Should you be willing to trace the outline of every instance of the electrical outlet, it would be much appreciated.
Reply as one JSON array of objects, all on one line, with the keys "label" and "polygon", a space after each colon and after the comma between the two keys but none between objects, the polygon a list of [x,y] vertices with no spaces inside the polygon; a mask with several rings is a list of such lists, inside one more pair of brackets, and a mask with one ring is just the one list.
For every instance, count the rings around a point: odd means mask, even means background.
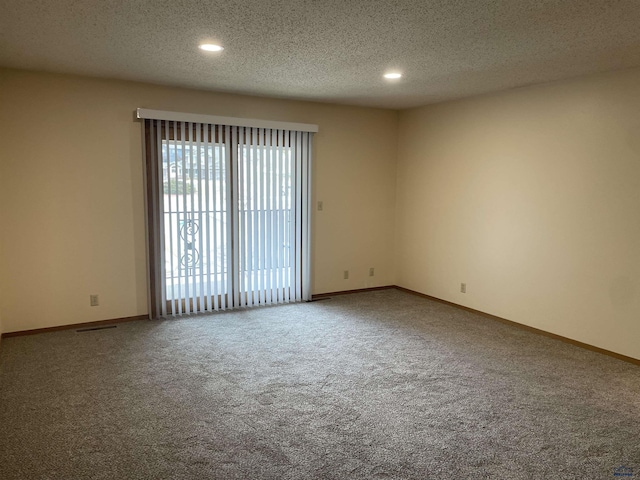
[{"label": "electrical outlet", "polygon": [[344,280],[349,279],[349,272],[348,270],[344,270],[343,275]]},{"label": "electrical outlet", "polygon": [[460,286],[460,292],[462,293],[466,293],[467,288],[466,287],[466,283],[461,283]]},{"label": "electrical outlet", "polygon": [[369,276],[372,276],[370,277],[374,276],[374,267],[371,267],[369,270]]},{"label": "electrical outlet", "polygon": [[99,296],[96,294],[92,295],[90,295],[90,306],[99,306]]},{"label": "electrical outlet", "polygon": [[319,211],[323,211],[323,201],[318,201],[317,204],[317,210]]}]

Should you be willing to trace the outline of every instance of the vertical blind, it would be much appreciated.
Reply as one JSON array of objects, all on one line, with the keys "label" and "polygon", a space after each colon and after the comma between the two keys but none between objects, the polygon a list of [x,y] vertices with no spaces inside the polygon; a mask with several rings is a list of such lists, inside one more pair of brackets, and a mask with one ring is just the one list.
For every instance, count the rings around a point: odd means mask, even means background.
[{"label": "vertical blind", "polygon": [[223,309],[306,300],[310,299],[310,185],[312,132],[148,118],[144,120],[146,170],[150,292],[150,314],[153,318],[189,313],[210,312]]}]

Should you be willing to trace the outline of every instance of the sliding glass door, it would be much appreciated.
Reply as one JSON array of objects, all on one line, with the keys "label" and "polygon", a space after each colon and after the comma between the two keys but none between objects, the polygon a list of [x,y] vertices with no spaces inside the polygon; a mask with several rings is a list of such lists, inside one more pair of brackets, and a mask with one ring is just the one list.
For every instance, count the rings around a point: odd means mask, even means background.
[{"label": "sliding glass door", "polygon": [[311,134],[305,132],[170,121],[146,120],[147,189],[152,307],[161,316],[303,300],[310,296],[309,275],[309,182]]}]

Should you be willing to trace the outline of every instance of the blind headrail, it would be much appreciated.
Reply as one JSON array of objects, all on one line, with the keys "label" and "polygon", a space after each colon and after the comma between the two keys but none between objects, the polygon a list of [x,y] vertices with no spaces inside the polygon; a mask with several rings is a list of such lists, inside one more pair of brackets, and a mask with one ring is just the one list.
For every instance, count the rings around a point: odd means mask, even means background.
[{"label": "blind headrail", "polygon": [[155,110],[143,108],[137,108],[136,113],[137,119],[149,119],[175,121],[233,126],[263,128],[307,132],[319,132],[319,125],[310,124],[285,122],[266,120],[219,116],[178,112]]}]

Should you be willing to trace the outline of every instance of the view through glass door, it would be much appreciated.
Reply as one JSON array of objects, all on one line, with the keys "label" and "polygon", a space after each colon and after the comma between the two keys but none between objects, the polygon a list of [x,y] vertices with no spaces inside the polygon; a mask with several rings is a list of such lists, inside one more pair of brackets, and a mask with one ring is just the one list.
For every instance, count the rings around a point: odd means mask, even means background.
[{"label": "view through glass door", "polygon": [[225,146],[220,144],[202,145],[187,141],[183,142],[163,140],[162,144],[164,229],[165,294],[167,301],[175,301],[177,310],[182,313],[183,306],[181,300],[208,297],[215,303],[214,308],[219,306],[219,296],[227,294],[229,281],[229,247],[230,193],[228,179],[229,169],[226,160]]}]

